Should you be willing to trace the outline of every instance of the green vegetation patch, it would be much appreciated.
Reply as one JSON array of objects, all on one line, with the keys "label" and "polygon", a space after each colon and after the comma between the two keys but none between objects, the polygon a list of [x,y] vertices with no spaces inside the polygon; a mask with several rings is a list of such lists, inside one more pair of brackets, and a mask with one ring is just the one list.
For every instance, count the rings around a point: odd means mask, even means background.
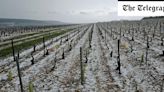
[{"label": "green vegetation patch", "polygon": [[[24,35],[20,35],[20,36],[15,37],[14,39],[21,39],[21,40],[14,41],[16,43],[17,42],[25,41],[25,40],[33,39],[33,38],[39,37],[39,36],[43,36],[44,34],[41,34],[41,33],[49,34],[49,32],[54,31],[54,30],[48,30],[48,31],[35,32],[36,33],[24,34]],[[0,45],[0,47],[6,46],[4,46],[10,44],[10,42],[8,42]],[[23,38],[23,37],[27,37],[27,36],[33,36],[33,37],[27,38],[27,39],[21,39],[21,38]],[[42,35],[34,36],[38,34],[41,34]],[[11,39],[6,40],[8,41],[11,40]],[[55,30],[56,31],[56,30]]]},{"label": "green vegetation patch", "polygon": [[[33,46],[34,45],[39,44],[43,42],[43,36],[45,39],[45,41],[58,36],[70,31],[71,30],[65,30],[63,31],[57,31],[50,34],[43,35],[42,37],[37,38],[33,40],[28,41],[15,45],[14,44],[14,49],[16,53],[19,51],[21,51],[29,48]],[[12,54],[12,48],[10,45],[10,47],[0,50],[0,58],[2,58],[7,57],[7,56]]]}]

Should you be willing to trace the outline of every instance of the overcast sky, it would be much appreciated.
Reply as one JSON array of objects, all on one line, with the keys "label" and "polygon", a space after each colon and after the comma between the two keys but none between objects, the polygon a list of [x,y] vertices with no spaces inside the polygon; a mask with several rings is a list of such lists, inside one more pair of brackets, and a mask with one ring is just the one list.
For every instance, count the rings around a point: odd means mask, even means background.
[{"label": "overcast sky", "polygon": [[82,23],[109,21],[113,20],[126,19],[141,19],[138,17],[118,17],[117,14],[117,0],[0,0],[0,18],[13,18],[26,19],[45,20],[56,20],[64,22],[77,23]]}]

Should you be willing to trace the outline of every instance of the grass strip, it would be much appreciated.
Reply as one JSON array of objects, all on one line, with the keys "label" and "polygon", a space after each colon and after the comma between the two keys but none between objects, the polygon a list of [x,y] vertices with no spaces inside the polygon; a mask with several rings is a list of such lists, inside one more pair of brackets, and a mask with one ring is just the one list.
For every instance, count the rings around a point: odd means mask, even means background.
[{"label": "grass strip", "polygon": [[[15,37],[17,38],[12,38],[17,41],[13,41],[16,42],[14,43],[26,40],[31,39],[35,37],[36,38],[36,36],[35,35],[40,34],[42,33],[43,36],[43,32],[44,33],[48,33],[55,30],[50,30],[46,31],[42,32],[44,31],[40,32],[38,32],[27,34],[22,35]],[[8,43],[1,44],[0,47],[2,47],[6,45],[10,44],[10,42],[6,42]],[[24,38],[28,36],[33,36],[33,35],[35,36],[33,37],[32,37],[25,39],[21,39],[19,38]],[[8,41],[12,39],[11,37],[10,39],[6,40]],[[37,35],[39,36],[41,35]],[[19,39],[21,40],[18,40]]]},{"label": "grass strip", "polygon": [[[37,38],[33,40],[27,41],[20,44],[14,45],[15,52],[21,51],[29,48],[33,46],[34,45],[42,43],[43,37],[44,36]],[[63,30],[65,31],[60,31],[54,32],[49,35],[47,34],[48,35],[44,35],[45,41],[46,41],[50,39],[58,36],[70,31],[71,30]],[[10,47],[0,50],[0,58],[3,58],[8,56],[12,54],[12,48],[10,45]]]}]

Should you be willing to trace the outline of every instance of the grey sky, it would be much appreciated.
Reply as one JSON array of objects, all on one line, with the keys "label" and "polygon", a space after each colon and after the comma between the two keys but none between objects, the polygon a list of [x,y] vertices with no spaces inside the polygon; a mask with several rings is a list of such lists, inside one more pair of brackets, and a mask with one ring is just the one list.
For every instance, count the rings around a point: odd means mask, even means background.
[{"label": "grey sky", "polygon": [[47,20],[56,20],[65,22],[78,23],[92,22],[107,21],[123,19],[139,19],[139,17],[118,17],[117,14],[117,0],[0,0],[0,17],[3,18],[15,18],[28,19]]}]

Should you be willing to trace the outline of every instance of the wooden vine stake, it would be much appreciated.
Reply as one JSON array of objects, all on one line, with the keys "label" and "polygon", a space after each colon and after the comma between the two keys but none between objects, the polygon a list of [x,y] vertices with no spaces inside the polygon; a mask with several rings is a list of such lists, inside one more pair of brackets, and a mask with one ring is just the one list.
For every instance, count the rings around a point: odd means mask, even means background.
[{"label": "wooden vine stake", "polygon": [[118,40],[118,53],[117,62],[118,66],[116,70],[119,70],[119,74],[121,74],[120,67],[121,67],[120,60],[120,52],[119,48],[120,44],[120,40]]},{"label": "wooden vine stake", "polygon": [[51,71],[55,70],[56,66],[57,58],[56,59],[56,54],[55,52],[54,62],[53,63],[53,67],[52,67]]},{"label": "wooden vine stake", "polygon": [[122,31],[120,26],[120,40],[121,42],[121,36],[122,32],[121,31]]},{"label": "wooden vine stake", "polygon": [[163,36],[161,39],[161,46],[164,46],[163,41]]},{"label": "wooden vine stake", "polygon": [[113,51],[110,52],[110,57],[114,56],[113,55]]},{"label": "wooden vine stake", "polygon": [[17,59],[21,58],[20,57],[19,51],[18,49]]},{"label": "wooden vine stake", "polygon": [[60,41],[60,45],[62,45],[62,37],[60,38],[61,40]]},{"label": "wooden vine stake", "polygon": [[89,48],[91,48],[91,43],[93,30],[92,30],[90,34],[89,35]]},{"label": "wooden vine stake", "polygon": [[108,30],[105,30],[105,44],[106,42],[106,31]]},{"label": "wooden vine stake", "polygon": [[146,56],[145,58],[146,62],[146,66],[147,64],[147,58],[148,54],[149,42],[149,37],[147,35],[147,43],[146,52]]},{"label": "wooden vine stake", "polygon": [[36,50],[36,45],[34,44],[33,48],[33,52],[37,51]]},{"label": "wooden vine stake", "polygon": [[132,34],[132,39],[130,40],[134,41],[134,29],[133,27]]},{"label": "wooden vine stake", "polygon": [[44,56],[46,55],[45,48],[46,48],[45,43],[45,38],[43,36],[43,43],[44,53],[43,57]]},{"label": "wooden vine stake", "polygon": [[82,47],[80,47],[80,64],[81,68],[80,66],[81,70],[81,85],[83,85],[84,77],[83,65],[82,60]]},{"label": "wooden vine stake", "polygon": [[65,59],[64,49],[63,47],[62,59]]},{"label": "wooden vine stake", "polygon": [[13,39],[12,38],[11,45],[12,43],[12,48],[14,61],[16,61],[16,62],[18,73],[19,80],[21,88],[21,92],[23,92],[23,86],[21,76],[19,65],[19,50],[18,52],[18,56],[17,57],[15,56],[14,45]]},{"label": "wooden vine stake", "polygon": [[56,67],[57,57],[56,59],[56,55],[55,53],[54,64],[54,69]]},{"label": "wooden vine stake", "polygon": [[16,62],[18,74],[20,84],[21,90],[21,92],[25,92],[23,90],[23,85],[21,77],[21,73],[19,65],[19,60],[17,56],[16,58]]},{"label": "wooden vine stake", "polygon": [[86,60],[85,63],[89,62],[88,61],[88,50],[86,50],[86,57],[85,55]]},{"label": "wooden vine stake", "polygon": [[13,38],[11,42],[12,46],[12,50],[13,56],[13,60],[16,61],[15,54],[14,45]]},{"label": "wooden vine stake", "polygon": [[35,64],[34,63],[34,58],[33,53],[31,53],[31,57],[32,57],[31,61],[31,65]]}]

